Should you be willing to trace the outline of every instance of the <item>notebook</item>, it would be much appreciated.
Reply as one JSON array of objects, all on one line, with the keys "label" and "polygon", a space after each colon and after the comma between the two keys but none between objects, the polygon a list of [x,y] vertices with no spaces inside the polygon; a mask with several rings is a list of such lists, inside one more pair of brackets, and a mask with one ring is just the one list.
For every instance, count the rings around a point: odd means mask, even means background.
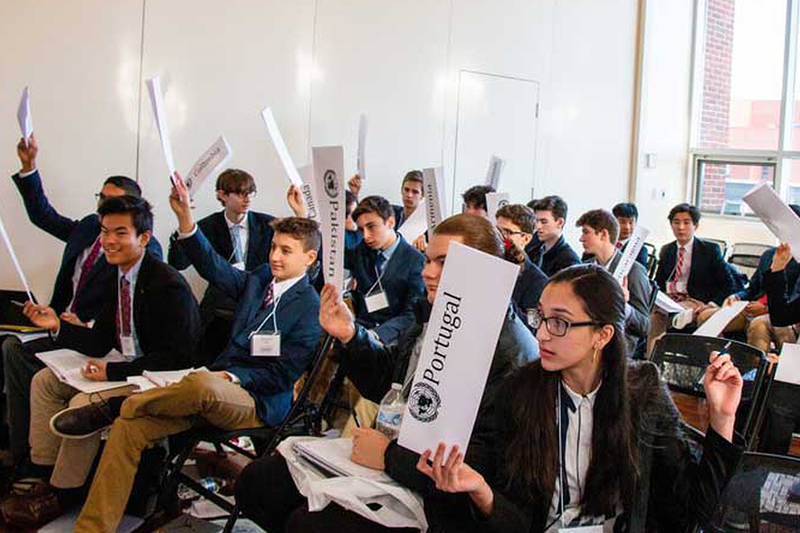
[{"label": "notebook", "polygon": [[[27,295],[25,291],[11,290],[0,290],[0,330],[17,331],[17,332],[26,333],[45,331],[45,329],[33,325],[22,312],[22,307],[28,299]],[[37,303],[34,295],[33,302]]]},{"label": "notebook", "polygon": [[319,439],[298,441],[294,443],[292,449],[299,456],[310,463],[326,472],[338,477],[353,476],[383,481],[391,480],[385,472],[356,464],[350,458],[352,451],[352,438],[343,438],[325,439]]},{"label": "notebook", "polygon": [[[76,351],[67,349],[55,350],[37,353],[36,356],[58,377],[60,381],[73,387],[85,393],[94,393],[130,385],[127,381],[94,381],[84,378],[81,373],[81,369],[85,367],[90,358]],[[114,350],[102,358],[106,362],[118,362],[127,360],[119,352]]]}]

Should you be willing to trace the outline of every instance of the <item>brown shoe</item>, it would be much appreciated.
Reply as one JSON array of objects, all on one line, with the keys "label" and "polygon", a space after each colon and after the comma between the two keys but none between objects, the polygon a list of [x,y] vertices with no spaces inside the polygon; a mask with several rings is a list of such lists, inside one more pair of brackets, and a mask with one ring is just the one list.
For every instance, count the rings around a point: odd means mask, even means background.
[{"label": "brown shoe", "polygon": [[7,524],[25,528],[38,527],[56,518],[61,515],[61,509],[54,488],[46,482],[33,484],[24,494],[13,494],[0,504],[0,512]]}]

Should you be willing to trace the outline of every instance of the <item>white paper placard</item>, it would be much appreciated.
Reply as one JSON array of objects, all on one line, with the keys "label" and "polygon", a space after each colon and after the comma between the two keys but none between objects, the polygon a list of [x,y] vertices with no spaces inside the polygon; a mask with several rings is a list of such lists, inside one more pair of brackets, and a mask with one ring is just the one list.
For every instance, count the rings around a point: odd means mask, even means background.
[{"label": "white paper placard", "polygon": [[343,166],[343,150],[341,146],[333,147],[313,147],[312,152],[314,176],[314,190],[318,192],[318,211],[321,221],[322,243],[322,269],[325,282],[332,284],[341,291],[344,285],[344,267],[345,221],[346,212],[345,201],[345,184]]},{"label": "white paper placard", "polygon": [[679,313],[683,312],[687,309],[676,302],[665,293],[659,290],[657,294],[656,301],[656,307],[657,307],[666,313]]},{"label": "white paper placard", "polygon": [[401,227],[397,230],[404,238],[407,242],[412,243],[427,230],[428,225],[427,214],[427,202],[425,198],[423,198],[414,211],[404,222]]},{"label": "white paper placard", "polygon": [[300,189],[307,212],[307,216],[311,219],[320,222],[319,212],[317,206],[316,192],[314,188],[314,184],[313,165],[305,165],[297,169],[299,175],[302,182],[302,185]]},{"label": "white paper placard", "polygon": [[506,162],[493,154],[490,159],[485,182],[485,185],[492,187],[495,191],[498,190],[499,186],[500,177],[504,169]]},{"label": "white paper placard", "polygon": [[492,193],[487,193],[486,196],[487,211],[489,219],[494,225],[496,222],[496,212],[502,207],[506,205],[510,202],[510,195],[506,192],[494,192]]},{"label": "white paper placard", "polygon": [[444,173],[442,167],[423,169],[423,190],[426,206],[427,225],[429,230],[433,230],[442,221],[446,215],[446,207],[444,185]]},{"label": "white paper placard", "polygon": [[736,301],[729,306],[723,307],[716,312],[694,332],[694,335],[712,337],[718,337],[723,331],[726,326],[737,316],[743,311],[749,302],[745,301]]},{"label": "white paper placard", "polygon": [[214,142],[198,160],[187,175],[186,184],[190,197],[193,198],[195,194],[210,175],[217,174],[230,158],[232,153],[229,145],[223,135]]},{"label": "white paper placard", "polygon": [[791,384],[800,385],[800,344],[784,343],[782,349],[774,380]]},{"label": "white paper placard", "polygon": [[[502,325],[519,270],[518,266],[502,259],[451,241],[426,333],[399,435],[399,445],[422,454],[426,449],[435,450],[439,442],[445,442],[449,448],[457,444],[462,453],[466,452]],[[491,280],[491,283],[475,283],[476,279]]]},{"label": "white paper placard", "polygon": [[171,143],[168,125],[166,118],[162,92],[160,85],[160,78],[157,76],[146,81],[156,122],[157,130],[158,130],[166,163],[169,171],[170,177],[175,173],[176,168]]},{"label": "white paper placard", "polygon": [[20,130],[26,147],[28,147],[29,140],[33,130],[32,117],[30,108],[29,87],[25,86],[20,99],[17,116],[20,127]]},{"label": "white paper placard", "polygon": [[637,224],[632,235],[629,238],[624,252],[613,273],[613,277],[619,282],[622,283],[623,278],[629,273],[649,233],[647,229],[642,226]]},{"label": "white paper placard", "polygon": [[299,188],[302,187],[302,182],[298,172],[292,160],[286,145],[278,127],[271,109],[267,106],[261,113],[263,119],[266,125],[268,132],[286,172],[292,184]]},{"label": "white paper placard", "polygon": [[366,141],[368,130],[368,121],[366,115],[362,113],[360,116],[359,125],[358,140],[357,163],[357,172],[362,180],[366,180],[365,161],[365,153]]},{"label": "white paper placard", "polygon": [[0,218],[0,233],[4,241],[18,275],[24,286],[29,301],[34,302],[29,285],[19,262],[1,217]]},{"label": "white paper placard", "polygon": [[796,261],[800,261],[800,219],[776,193],[768,184],[762,184],[755,187],[744,196],[743,200],[764,223],[773,234],[783,243],[789,243],[791,247],[791,252]]}]

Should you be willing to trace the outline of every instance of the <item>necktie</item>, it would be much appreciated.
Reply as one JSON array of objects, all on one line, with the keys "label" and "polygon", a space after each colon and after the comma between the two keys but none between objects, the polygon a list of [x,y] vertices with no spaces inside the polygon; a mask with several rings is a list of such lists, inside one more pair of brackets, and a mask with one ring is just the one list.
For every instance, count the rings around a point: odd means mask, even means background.
[{"label": "necktie", "polygon": [[618,241],[616,244],[616,248],[619,250],[622,250],[624,245],[624,244]]},{"label": "necktie", "polygon": [[382,274],[384,268],[386,263],[386,258],[382,252],[378,252],[377,257],[376,255],[375,266],[376,270],[378,273],[378,275]]},{"label": "necktie", "polygon": [[274,283],[270,283],[270,284],[264,299],[263,306],[264,309],[268,309],[274,302]]},{"label": "necktie", "polygon": [[126,277],[122,277],[120,280],[119,299],[120,303],[118,311],[118,324],[120,337],[127,337],[131,336],[131,306],[130,283]]},{"label": "necktie", "polygon": [[81,267],[81,271],[79,279],[70,308],[70,312],[75,313],[77,298],[87,282],[88,276],[95,264],[100,254],[101,248],[99,236],[95,241],[86,259]]},{"label": "necktie", "polygon": [[681,277],[684,264],[685,254],[685,246],[680,246],[678,252],[674,274],[672,280],[672,293],[677,293],[677,282]]},{"label": "necktie", "polygon": [[231,227],[232,244],[234,249],[233,252],[234,262],[239,263],[243,262],[244,256],[242,244],[241,239],[241,224],[236,224]]}]

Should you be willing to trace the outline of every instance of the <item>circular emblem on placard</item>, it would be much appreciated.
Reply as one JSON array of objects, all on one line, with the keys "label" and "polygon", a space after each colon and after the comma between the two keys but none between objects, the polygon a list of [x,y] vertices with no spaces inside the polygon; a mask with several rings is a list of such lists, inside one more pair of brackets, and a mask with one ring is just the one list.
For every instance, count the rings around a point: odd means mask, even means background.
[{"label": "circular emblem on placard", "polygon": [[509,204],[509,200],[505,199],[503,199],[498,202],[498,209],[503,207]]},{"label": "circular emblem on placard", "polygon": [[332,199],[337,197],[339,192],[339,186],[337,178],[336,172],[332,170],[327,170],[324,175],[323,179],[324,187],[326,194]]},{"label": "circular emblem on placard", "polygon": [[431,386],[422,382],[414,384],[409,395],[408,402],[409,411],[413,418],[421,422],[425,423],[434,421],[438,415],[438,411],[441,405],[441,400],[436,390]]}]

